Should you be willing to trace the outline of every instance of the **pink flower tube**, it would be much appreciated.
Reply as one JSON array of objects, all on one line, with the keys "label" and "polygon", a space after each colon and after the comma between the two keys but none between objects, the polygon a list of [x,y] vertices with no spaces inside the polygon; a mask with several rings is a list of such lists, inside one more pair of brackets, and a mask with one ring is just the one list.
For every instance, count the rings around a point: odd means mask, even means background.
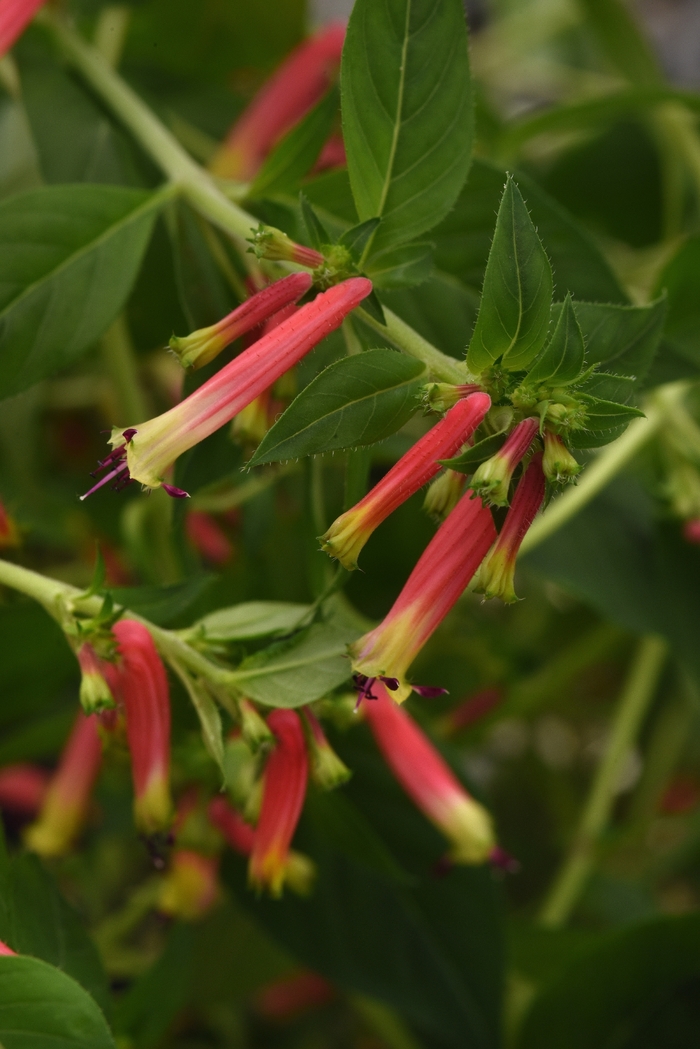
[{"label": "pink flower tube", "polygon": [[208,818],[212,825],[218,829],[228,845],[236,852],[244,856],[249,856],[252,852],[254,840],[254,828],[243,820],[243,818],[224,796],[220,795],[210,801],[207,811]]},{"label": "pink flower tube", "polygon": [[471,487],[491,505],[503,506],[508,504],[508,490],[514,471],[530,448],[539,428],[539,419],[528,417],[515,426],[502,447],[495,455],[479,466],[472,478]]},{"label": "pink flower tube", "polygon": [[517,600],[514,588],[514,579],[516,560],[522,542],[543,502],[545,491],[545,479],[542,467],[542,453],[537,453],[532,459],[518,485],[496,544],[481,568],[478,581],[478,590],[488,598],[499,596],[508,604]]},{"label": "pink flower tube", "polygon": [[89,809],[91,792],[99,771],[102,755],[102,745],[95,716],[87,716],[80,711],[75,721],[70,735],[62,753],[58,767],[47,788],[38,820],[27,828],[24,838],[29,849],[41,855],[50,857],[63,855],[70,850],[83,825]]},{"label": "pink flower tube", "polygon": [[309,273],[294,273],[282,279],[274,282],[253,295],[216,324],[200,329],[185,337],[172,337],[169,344],[171,350],[175,353],[183,367],[198,369],[209,363],[227,346],[242,335],[254,329],[283,308],[297,301],[311,288],[312,279]]},{"label": "pink flower tube", "polygon": [[114,430],[110,441],[113,450],[100,465],[107,473],[82,499],[113,479],[118,487],[134,479],[151,488],[163,486],[170,495],[180,497],[188,494],[163,482],[166,472],[177,457],[219,429],[266,389],[331,332],[340,326],[343,320],[372,290],[371,281],[357,276],[345,281],[320,294],[244,351],[184,400],[163,414],[136,427]]},{"label": "pink flower tube", "polygon": [[44,0],[1,0],[0,5],[0,57],[4,54],[15,42],[38,10],[43,4]]},{"label": "pink flower tube", "polygon": [[435,694],[435,690],[408,685],[403,676],[425,643],[458,600],[496,538],[496,533],[490,511],[468,490],[440,527],[420,558],[395,603],[381,623],[350,646],[353,670],[360,697],[371,697],[374,681],[382,679],[393,692],[396,702],[403,702],[413,689],[423,695]]},{"label": "pink flower tube", "polygon": [[322,547],[348,569],[356,568],[358,555],[374,530],[394,511],[441,470],[439,460],[449,458],[469,439],[483,420],[491,405],[490,397],[485,393],[474,393],[453,406],[441,420],[404,455],[360,502],[337,518],[321,539]]},{"label": "pink flower tube", "polygon": [[127,739],[130,752],[135,796],[134,810],[136,825],[145,834],[150,835],[167,830],[172,818],[172,807],[169,784],[170,758],[170,709],[168,684],[165,669],[148,630],[135,620],[124,619],[118,621],[112,629],[118,643],[122,662],[119,683],[119,691],[125,714]]},{"label": "pink flower tube", "polygon": [[363,704],[363,710],[382,755],[400,784],[419,809],[452,843],[450,857],[455,863],[480,864],[489,859],[496,845],[492,822],[488,812],[462,786],[444,760],[405,710],[398,707],[389,696],[384,685],[378,683],[376,698]]},{"label": "pink flower tube", "polygon": [[211,169],[217,176],[245,181],[254,177],[270,149],[305,113],[321,99],[331,84],[339,68],[346,27],[341,23],[333,23],[296,48],[259,92],[235,124],[211,164]]},{"label": "pink flower tube", "polygon": [[264,775],[262,804],[259,821],[255,831],[253,847],[249,865],[249,877],[251,884],[260,890],[265,888],[274,896],[281,895],[286,873],[290,846],[302,809],[306,793],[309,765],[303,729],[298,714],[292,710],[276,709],[268,716],[267,723],[276,738],[276,743],[268,759]]},{"label": "pink flower tube", "polygon": [[0,810],[6,811],[25,816],[35,816],[40,809],[47,791],[50,775],[45,769],[26,763],[17,763],[0,769]]},{"label": "pink flower tube", "polygon": [[0,941],[0,956],[16,956],[16,952],[12,950],[9,946],[2,941]]}]

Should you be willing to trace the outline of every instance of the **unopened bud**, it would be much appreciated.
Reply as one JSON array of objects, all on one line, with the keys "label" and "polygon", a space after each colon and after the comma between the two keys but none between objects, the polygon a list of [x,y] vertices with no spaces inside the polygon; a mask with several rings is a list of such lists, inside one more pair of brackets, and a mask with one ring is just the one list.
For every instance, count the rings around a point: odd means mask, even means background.
[{"label": "unopened bud", "polygon": [[351,777],[351,772],[331,747],[318,720],[307,706],[303,711],[303,716],[310,757],[310,768],[312,780],[325,790],[331,790],[345,782]]},{"label": "unopened bud", "polygon": [[248,699],[240,699],[238,704],[241,720],[241,731],[244,739],[253,754],[263,746],[270,745],[273,741],[274,737],[268,726],[255,707]]},{"label": "unopened bud", "polygon": [[81,671],[81,680],[79,696],[81,704],[86,714],[91,714],[115,707],[115,698],[105,676],[107,665],[99,658],[92,645],[88,642],[84,642],[76,653]]},{"label": "unopened bud", "polygon": [[273,227],[267,226],[261,223],[248,240],[252,247],[248,250],[255,254],[257,258],[272,261],[285,261],[292,262],[310,269],[314,269],[324,263],[324,256],[314,249],[298,244],[281,231]]},{"label": "unopened bud", "polygon": [[507,505],[509,487],[514,471],[530,447],[539,427],[538,419],[528,418],[519,423],[507,438],[502,448],[493,456],[480,465],[472,477],[470,487],[488,503],[498,506]]},{"label": "unopened bud", "polygon": [[436,412],[445,413],[459,401],[473,393],[481,391],[481,387],[476,383],[472,383],[457,385],[446,383],[430,383],[423,388],[424,402],[427,407]]},{"label": "unopened bud", "polygon": [[549,429],[545,429],[544,442],[543,470],[547,480],[553,483],[565,484],[573,481],[582,468],[569,450],[560,436]]},{"label": "unopened bud", "polygon": [[430,516],[439,521],[444,520],[458,502],[463,492],[466,479],[465,475],[451,469],[447,469],[430,484],[425,496],[423,508]]},{"label": "unopened bud", "polygon": [[226,788],[233,802],[238,808],[242,809],[253,791],[258,777],[258,760],[254,755],[245,739],[240,734],[228,738],[225,744],[223,764]]}]

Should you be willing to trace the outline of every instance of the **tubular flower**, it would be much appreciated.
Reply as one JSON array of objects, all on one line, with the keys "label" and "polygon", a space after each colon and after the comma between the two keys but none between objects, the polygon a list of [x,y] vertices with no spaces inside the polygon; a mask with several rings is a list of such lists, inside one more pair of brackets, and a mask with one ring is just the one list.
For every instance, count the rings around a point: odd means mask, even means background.
[{"label": "tubular flower", "polygon": [[[274,421],[275,416],[283,407],[280,401],[273,397],[274,386],[270,386],[242,410],[233,420],[231,427],[232,438],[244,444],[250,443],[258,446]],[[277,312],[264,323],[262,335],[266,335],[297,311],[296,305],[292,303]],[[290,386],[294,389],[293,373],[290,372],[279,380],[276,386]]]},{"label": "tubular flower", "polygon": [[434,411],[444,413],[461,400],[473,393],[482,391],[478,383],[470,383],[457,385],[439,382],[441,383],[430,383],[423,388],[425,406]]},{"label": "tubular flower", "polygon": [[285,306],[298,300],[310,289],[312,283],[311,276],[306,273],[295,273],[275,282],[253,295],[216,324],[200,329],[185,337],[172,337],[169,344],[171,349],[185,368],[199,369],[210,362],[227,346],[242,335],[254,329]]},{"label": "tubular flower", "polygon": [[389,515],[440,471],[439,459],[451,457],[479,426],[490,407],[490,397],[484,393],[475,393],[457,404],[393,466],[377,485],[355,506],[338,517],[320,540],[324,549],[347,569],[356,569],[359,554],[372,533]]},{"label": "tubular flower", "polygon": [[282,231],[274,227],[262,223],[253,232],[253,236],[248,239],[252,246],[249,250],[258,258],[270,261],[284,261],[291,262],[314,270],[325,262],[324,256],[317,250],[298,243],[290,238]]},{"label": "tubular flower", "polygon": [[170,709],[168,684],[165,669],[148,630],[135,620],[121,619],[114,625],[113,632],[118,642],[122,662],[119,683],[120,695],[125,711],[127,742],[130,749],[135,797],[134,810],[136,824],[144,834],[151,835],[166,830],[171,821],[172,811],[169,783],[170,751]]},{"label": "tubular flower", "polygon": [[190,543],[200,554],[204,560],[215,566],[225,565],[231,558],[234,551],[233,545],[216,520],[209,514],[203,511],[190,511],[185,518],[185,532]]},{"label": "tubular flower", "polygon": [[102,745],[95,716],[87,716],[80,711],[75,721],[70,735],[62,753],[57,770],[50,781],[43,802],[38,820],[26,829],[25,838],[28,848],[44,857],[61,856],[70,850],[83,825],[89,808],[91,792],[99,771],[102,755]]},{"label": "tubular flower", "polygon": [[189,849],[178,849],[173,853],[169,869],[163,880],[157,906],[162,913],[190,921],[201,918],[214,906],[220,895],[218,880],[218,858]]},{"label": "tubular flower", "polygon": [[423,695],[435,694],[435,690],[425,689],[407,684],[403,676],[423,646],[462,594],[496,537],[496,533],[490,511],[468,490],[438,530],[413,569],[402,591],[382,623],[350,646],[352,665],[361,698],[372,698],[372,688],[376,679],[381,679],[393,691],[396,702],[403,702],[413,689]]},{"label": "tubular flower", "polygon": [[319,295],[272,331],[245,350],[184,400],[163,414],[135,428],[114,431],[111,440],[113,451],[100,463],[99,470],[108,469],[107,474],[81,500],[109,481],[120,487],[134,479],[151,488],[163,486],[170,496],[180,497],[188,494],[163,482],[166,471],[176,458],[220,428],[296,363],[319,342],[340,325],[345,316],[371,292],[372,284],[365,277],[350,278]]},{"label": "tubular flower", "polygon": [[513,473],[529,449],[539,428],[539,421],[535,418],[527,418],[519,423],[509,435],[500,451],[479,466],[472,478],[471,484],[474,491],[492,505],[501,506],[508,504],[508,491]]},{"label": "tubular flower", "polygon": [[378,747],[397,780],[419,809],[451,842],[450,858],[456,863],[479,864],[489,859],[496,845],[491,816],[461,785],[443,759],[407,712],[393,702],[383,685],[378,685],[376,699],[365,704],[363,709]]},{"label": "tubular flower", "polygon": [[20,546],[20,538],[19,531],[13,519],[7,512],[1,501],[0,504],[0,549],[15,547]]},{"label": "tubular flower", "polygon": [[423,508],[430,516],[437,520],[444,520],[456,505],[462,495],[466,479],[465,475],[447,468],[443,473],[432,481],[425,496]]},{"label": "tubular flower", "polygon": [[517,488],[496,543],[480,570],[477,589],[488,598],[499,597],[509,604],[517,600],[514,588],[515,565],[518,552],[523,539],[542,504],[545,492],[545,479],[542,469],[542,453],[537,453],[532,459]]},{"label": "tubular flower", "polygon": [[116,668],[99,657],[94,648],[89,642],[84,642],[78,649],[76,654],[81,670],[81,680],[79,696],[81,704],[86,714],[92,714],[112,707],[116,704],[113,689],[116,683]]},{"label": "tubular flower", "polygon": [[252,853],[254,838],[254,830],[221,794],[210,801],[207,812],[211,824],[219,830],[227,843],[233,850],[244,856],[248,856]]},{"label": "tubular flower", "polygon": [[351,777],[351,772],[334,751],[328,741],[321,725],[309,706],[303,708],[302,714],[307,732],[307,738],[311,761],[311,775],[315,782],[324,789],[329,790],[347,781]]},{"label": "tubular flower", "polygon": [[38,10],[43,4],[44,0],[5,0],[0,5],[0,57],[4,54],[15,42]]},{"label": "tubular flower", "polygon": [[282,894],[290,846],[303,806],[308,778],[308,760],[303,729],[298,714],[291,710],[276,709],[268,716],[268,724],[276,739],[276,743],[269,756],[264,774],[262,807],[258,824],[255,831],[253,849],[249,864],[249,880],[258,890],[267,889],[274,897]]},{"label": "tubular flower", "polygon": [[15,813],[22,816],[35,816],[41,807],[46,793],[50,776],[48,772],[42,768],[26,763],[17,763],[0,769],[0,810]]},{"label": "tubular flower", "polygon": [[335,76],[340,63],[345,31],[344,24],[334,23],[298,46],[287,58],[239,118],[211,163],[211,170],[217,176],[245,181],[253,178],[267,154],[279,138],[295,124],[325,93]]},{"label": "tubular flower", "polygon": [[547,427],[544,432],[544,453],[542,466],[546,479],[554,483],[568,483],[574,479],[582,469],[560,436]]}]

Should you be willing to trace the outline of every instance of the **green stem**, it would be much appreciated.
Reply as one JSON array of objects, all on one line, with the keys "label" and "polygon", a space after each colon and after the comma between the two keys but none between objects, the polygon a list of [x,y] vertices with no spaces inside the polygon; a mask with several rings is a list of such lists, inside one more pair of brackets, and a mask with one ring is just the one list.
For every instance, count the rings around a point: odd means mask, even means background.
[{"label": "green stem", "polygon": [[121,58],[131,18],[131,8],[125,5],[108,5],[102,9],[96,23],[94,38],[94,44],[105,60],[113,68],[117,68]]},{"label": "green stem", "polygon": [[666,642],[656,637],[647,637],[641,641],[629,671],[613,722],[607,747],[598,769],[569,853],[544,904],[540,917],[542,926],[554,928],[564,925],[572,912],[589,878],[595,863],[598,844],[609,823],[616,794],[619,774],[626,755],[635,742],[647,711],[654,695],[667,654]]},{"label": "green stem", "polygon": [[358,313],[363,322],[406,353],[424,362],[435,377],[444,381],[456,384],[465,383],[467,376],[466,365],[443,353],[431,344],[389,309],[384,306],[384,313],[387,324],[383,325],[366,311],[359,308]]},{"label": "green stem", "polygon": [[565,524],[606,487],[610,482],[658,432],[664,422],[668,418],[687,390],[687,382],[677,382],[658,387],[646,408],[646,417],[634,420],[622,436],[606,447],[591,464],[587,466],[578,485],[567,489],[532,525],[521,546],[520,554],[524,555],[544,541]]}]

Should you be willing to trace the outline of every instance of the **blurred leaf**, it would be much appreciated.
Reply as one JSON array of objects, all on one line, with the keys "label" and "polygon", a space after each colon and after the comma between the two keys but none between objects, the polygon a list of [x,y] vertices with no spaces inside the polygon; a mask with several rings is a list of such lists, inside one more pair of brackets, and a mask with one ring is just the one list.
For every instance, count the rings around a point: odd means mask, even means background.
[{"label": "blurred leaf", "polygon": [[304,193],[316,209],[341,221],[343,225],[356,226],[359,220],[352,193],[347,169],[338,169],[323,173],[306,181],[304,187]]},{"label": "blurred leaf", "polygon": [[315,163],[332,129],[339,103],[338,89],[334,86],[282,139],[268,155],[254,180],[249,192],[250,198],[293,191]]},{"label": "blurred leaf", "polygon": [[216,578],[210,574],[198,574],[185,581],[165,586],[148,586],[124,588],[110,588],[109,592],[114,600],[115,606],[122,606],[161,626],[168,625],[181,616],[195,603]]},{"label": "blurred leaf", "polygon": [[164,951],[147,972],[132,984],[120,1000],[115,1011],[114,1027],[118,1034],[128,1034],[132,1039],[137,1049],[146,1049],[158,1045],[179,1012],[188,1004],[193,976],[193,944],[194,932],[191,926],[177,923],[170,930]]},{"label": "blurred leaf", "polygon": [[400,429],[416,409],[418,393],[427,373],[423,363],[391,350],[375,349],[353,356],[344,358],[329,366],[302,391],[268,432],[250,461],[249,466],[300,457],[379,441]]},{"label": "blurred leaf", "polygon": [[698,294],[698,272],[700,272],[700,236],[693,236],[688,239],[665,267],[657,283],[657,292],[666,291],[668,308],[665,330],[665,335],[673,348],[696,367],[700,365],[700,298]]},{"label": "blurred leaf", "polygon": [[408,287],[425,282],[432,275],[434,268],[431,243],[415,243],[408,245],[402,245],[374,253],[364,269],[378,289]]},{"label": "blurred leaf", "polygon": [[[168,230],[172,241],[174,269],[181,307],[191,331],[214,324],[239,304],[213,254],[212,248],[213,244],[225,254],[223,245],[218,242],[216,232],[185,203],[178,202],[167,211]],[[197,371],[195,381],[202,382],[201,375]],[[191,375],[186,378],[191,384],[193,380]]]},{"label": "blurred leaf", "polygon": [[294,630],[302,618],[308,613],[310,606],[285,602],[252,601],[221,609],[211,613],[194,623],[188,634],[196,636],[200,631],[207,641],[221,642],[250,639],[279,634],[286,634]]},{"label": "blurred leaf", "polygon": [[[551,261],[557,297],[563,299],[568,291],[576,300],[627,303],[627,297],[604,256],[592,238],[561,205],[524,172],[517,172],[516,178],[539,236]],[[453,210],[430,234],[435,244],[435,258],[437,266],[474,288],[481,289],[506,172],[481,158],[475,158],[468,179]]]},{"label": "blurred leaf", "polygon": [[571,297],[568,295],[559,313],[550,341],[528,371],[527,383],[547,383],[551,386],[568,385],[578,378],[583,369],[585,350],[583,334],[578,323]]},{"label": "blurred leaf", "polygon": [[350,677],[350,665],[347,656],[347,645],[361,634],[366,626],[343,602],[329,602],[330,613],[326,621],[315,623],[288,641],[278,642],[244,660],[235,671],[235,685],[249,698],[273,707],[293,708],[304,705],[324,696]]},{"label": "blurred leaf", "polygon": [[511,371],[525,368],[537,355],[547,336],[552,298],[552,271],[546,254],[519,190],[510,176],[504,188],[487,265],[477,321],[467,354],[467,365],[472,373],[479,374],[502,357],[504,366]]},{"label": "blurred leaf", "polygon": [[0,203],[0,278],[4,290],[0,297],[0,397],[10,396],[69,365],[93,343],[115,317],[131,290],[159,208],[164,204],[162,195],[111,186],[84,185],[48,187],[18,195]]},{"label": "blurred leaf", "polygon": [[389,5],[366,0],[357,0],[349,22],[341,70],[343,129],[350,179],[360,219],[383,218],[372,245],[374,251],[416,238],[439,222],[452,206],[466,177],[471,157],[473,130],[472,102],[464,12],[460,0],[395,0]]},{"label": "blurred leaf", "polygon": [[76,982],[59,970],[38,959],[26,957],[1,957],[0,962],[0,1042],[5,1049],[102,1049],[115,1049],[115,1044],[102,1014],[95,1002]]},{"label": "blurred leaf", "polygon": [[448,274],[438,271],[423,284],[413,289],[382,290],[382,300],[404,320],[413,327],[430,342],[456,358],[463,358],[477,312],[478,300],[476,293]]},{"label": "blurred leaf", "polygon": [[606,935],[600,943],[583,952],[560,971],[536,998],[526,1017],[517,1045],[521,1049],[551,1049],[565,1045],[574,1049],[598,1049],[602,1046],[614,1046],[620,1049],[690,1045],[695,1038],[700,1017],[700,915],[686,915],[656,919]]},{"label": "blurred leaf", "polygon": [[609,61],[633,83],[640,84],[657,84],[663,77],[653,50],[634,16],[621,0],[579,0],[580,5],[588,20]]},{"label": "blurred leaf", "polygon": [[0,938],[5,939],[16,952],[37,957],[55,966],[80,983],[105,1010],[109,1004],[108,982],[98,952],[83,926],[77,913],[67,904],[51,877],[43,868],[36,856],[20,855],[13,858],[10,864],[9,890],[11,902],[12,920],[8,928],[3,926]]},{"label": "blurred leaf", "polygon": [[5,741],[9,725],[26,722],[49,708],[55,713],[57,693],[74,684],[76,698],[79,679],[78,664],[59,626],[40,605],[28,600],[22,600],[0,608],[0,712],[0,723]]}]

